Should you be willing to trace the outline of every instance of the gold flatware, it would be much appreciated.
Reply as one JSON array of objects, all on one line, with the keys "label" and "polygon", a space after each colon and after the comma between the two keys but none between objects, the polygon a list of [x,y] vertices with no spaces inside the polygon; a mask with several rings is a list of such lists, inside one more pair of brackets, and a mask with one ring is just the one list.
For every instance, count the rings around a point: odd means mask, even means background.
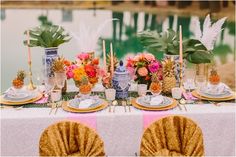
[{"label": "gold flatware", "polygon": [[182,111],[182,109],[179,102],[177,102],[177,105],[180,111]]},{"label": "gold flatware", "polygon": [[16,110],[20,110],[24,107],[22,106],[14,108]]},{"label": "gold flatware", "polygon": [[187,109],[185,105],[186,104],[186,100],[182,98],[180,101],[181,102],[179,103],[183,105],[186,112],[187,112]]},{"label": "gold flatware", "polygon": [[51,114],[54,109],[55,109],[56,105],[55,103],[51,103],[50,106],[51,104],[51,109],[49,113],[49,116]]},{"label": "gold flatware", "polygon": [[126,101],[122,101],[122,106],[124,107],[125,113],[126,111]]},{"label": "gold flatware", "polygon": [[111,112],[111,102],[108,103],[108,109],[109,107],[108,112]]},{"label": "gold flatware", "polygon": [[58,103],[56,103],[55,108],[56,108],[54,114],[55,116],[59,107]]},{"label": "gold flatware", "polygon": [[130,108],[131,104],[131,100],[129,98],[127,101],[129,112],[131,112],[131,106]]},{"label": "gold flatware", "polygon": [[114,105],[113,112],[114,114],[115,112],[115,108],[118,104],[118,103],[115,99],[112,103],[113,107]]}]

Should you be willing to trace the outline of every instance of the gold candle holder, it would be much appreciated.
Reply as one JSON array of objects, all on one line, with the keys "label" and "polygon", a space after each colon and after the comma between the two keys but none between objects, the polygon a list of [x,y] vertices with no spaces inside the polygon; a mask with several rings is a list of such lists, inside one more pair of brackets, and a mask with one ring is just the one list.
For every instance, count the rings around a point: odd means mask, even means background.
[{"label": "gold candle holder", "polygon": [[29,90],[33,90],[36,89],[36,88],[33,83],[32,76],[32,64],[30,60],[28,64],[29,64],[29,83],[28,88]]},{"label": "gold candle holder", "polygon": [[180,72],[179,79],[180,77],[179,82],[179,87],[183,89],[183,63],[181,62],[179,62],[180,68]]}]

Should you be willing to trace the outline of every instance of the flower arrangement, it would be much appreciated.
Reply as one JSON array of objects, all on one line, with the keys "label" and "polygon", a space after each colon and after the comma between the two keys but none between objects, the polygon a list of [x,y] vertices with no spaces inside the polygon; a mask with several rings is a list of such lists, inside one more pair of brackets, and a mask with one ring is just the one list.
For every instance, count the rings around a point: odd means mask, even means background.
[{"label": "flower arrangement", "polygon": [[148,86],[150,85],[151,81],[152,74],[157,74],[159,80],[162,80],[162,67],[161,63],[157,60],[156,59],[154,55],[150,53],[139,53],[141,54],[137,54],[134,58],[128,58],[127,61],[127,66],[126,64],[127,69],[131,75],[131,76],[137,83],[142,84],[148,84]]},{"label": "flower arrangement", "polygon": [[73,79],[75,82],[76,86],[80,86],[86,84],[88,84],[95,85],[98,81],[99,76],[101,72],[98,65],[99,64],[99,60],[96,58],[92,58],[89,53],[82,53],[76,56],[76,60],[75,62],[71,62],[67,60],[63,61],[66,66],[66,71],[67,79]]}]

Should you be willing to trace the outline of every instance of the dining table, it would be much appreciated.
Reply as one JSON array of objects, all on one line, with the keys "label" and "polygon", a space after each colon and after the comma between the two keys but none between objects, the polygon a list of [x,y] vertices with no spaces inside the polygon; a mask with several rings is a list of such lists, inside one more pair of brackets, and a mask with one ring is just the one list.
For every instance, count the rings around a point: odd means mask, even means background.
[{"label": "dining table", "polygon": [[[132,106],[111,106],[111,111],[108,107],[100,111],[89,113],[74,113],[68,112],[60,108],[54,110],[46,105],[40,104],[26,105],[19,107],[1,107],[1,156],[39,156],[39,142],[43,131],[49,126],[60,121],[70,120],[79,122],[95,130],[104,142],[105,152],[107,156],[132,156],[139,155],[142,136],[146,128],[152,123],[164,117],[174,115],[184,116],[193,120],[202,130],[204,142],[205,156],[235,156],[235,112],[236,106],[235,102],[212,103],[205,101],[200,101],[202,102],[188,103],[184,105],[179,105],[171,109],[162,111],[146,111],[138,109]],[[71,91],[75,90],[75,87],[68,90]]]}]

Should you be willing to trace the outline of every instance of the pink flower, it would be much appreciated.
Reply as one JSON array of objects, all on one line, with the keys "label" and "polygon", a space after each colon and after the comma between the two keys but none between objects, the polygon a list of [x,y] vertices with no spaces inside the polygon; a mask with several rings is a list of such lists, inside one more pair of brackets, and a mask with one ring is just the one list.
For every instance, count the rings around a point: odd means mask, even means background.
[{"label": "pink flower", "polygon": [[130,73],[131,79],[134,79],[135,77],[135,69],[132,67],[127,67],[127,71]]},{"label": "pink flower", "polygon": [[141,56],[141,54],[137,54],[134,58],[133,60],[136,62],[138,62],[140,60]]},{"label": "pink flower", "polygon": [[158,62],[155,62],[151,63],[148,67],[149,71],[152,73],[154,73],[158,71],[160,67],[160,64]]},{"label": "pink flower", "polygon": [[128,58],[127,61],[126,67],[133,67],[133,62],[132,58]]},{"label": "pink flower", "polygon": [[89,59],[89,54],[87,53],[81,53],[76,56],[76,57],[81,60],[85,60]]},{"label": "pink flower", "polygon": [[77,69],[77,66],[73,64],[71,65],[67,67],[66,66],[66,71],[67,79],[70,79],[74,77],[74,75],[73,71],[76,67]]},{"label": "pink flower", "polygon": [[155,60],[155,56],[153,54],[149,53],[145,53],[143,54],[145,59],[146,59],[150,62]]},{"label": "pink flower", "polygon": [[142,67],[138,69],[138,74],[141,76],[147,76],[148,75],[148,71],[146,67]]}]

